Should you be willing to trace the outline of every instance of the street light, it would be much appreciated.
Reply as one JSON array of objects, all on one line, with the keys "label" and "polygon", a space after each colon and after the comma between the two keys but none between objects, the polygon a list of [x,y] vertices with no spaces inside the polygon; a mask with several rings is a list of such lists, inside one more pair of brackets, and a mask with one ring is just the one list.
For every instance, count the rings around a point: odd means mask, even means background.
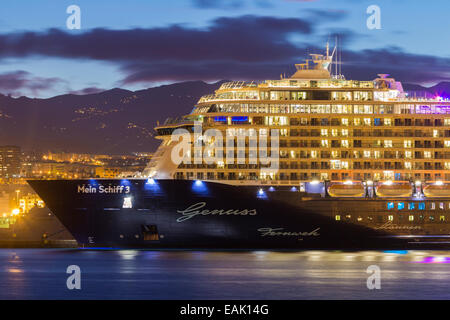
[{"label": "street light", "polygon": [[20,189],[19,189],[15,191],[16,193],[16,203],[18,207],[19,205],[19,197]]}]

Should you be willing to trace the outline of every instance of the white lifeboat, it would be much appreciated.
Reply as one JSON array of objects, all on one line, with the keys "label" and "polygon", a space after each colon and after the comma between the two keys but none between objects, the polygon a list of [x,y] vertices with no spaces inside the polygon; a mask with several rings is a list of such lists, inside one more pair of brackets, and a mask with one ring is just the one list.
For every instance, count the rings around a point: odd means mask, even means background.
[{"label": "white lifeboat", "polygon": [[376,192],[377,196],[382,197],[411,197],[412,195],[413,189],[411,185],[409,184],[381,184],[376,187]]},{"label": "white lifeboat", "polygon": [[423,190],[424,195],[428,198],[437,197],[450,197],[450,185],[438,185],[432,184],[424,187]]},{"label": "white lifeboat", "polygon": [[347,184],[341,184],[337,183],[339,184],[334,184],[328,187],[328,194],[332,197],[364,197],[365,193],[365,191],[364,187],[361,183]]}]

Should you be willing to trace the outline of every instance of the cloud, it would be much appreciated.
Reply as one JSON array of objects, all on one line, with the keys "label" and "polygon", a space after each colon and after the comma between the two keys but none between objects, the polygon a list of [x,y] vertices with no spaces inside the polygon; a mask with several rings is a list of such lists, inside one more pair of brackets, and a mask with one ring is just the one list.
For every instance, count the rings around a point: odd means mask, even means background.
[{"label": "cloud", "polygon": [[312,32],[312,24],[299,18],[276,18],[248,15],[235,18],[222,17],[214,20],[207,29],[195,29],[174,25],[163,28],[118,30],[96,29],[80,34],[73,34],[54,29],[41,33],[29,32],[0,35],[0,57],[23,57],[33,55],[113,61],[142,61],[178,59],[182,57],[184,61],[201,61],[207,59],[227,59],[245,61],[260,61],[272,59],[280,59],[290,56],[296,50],[294,45],[287,40],[287,35],[292,33],[303,34],[308,34]]},{"label": "cloud", "polygon": [[69,91],[70,94],[80,95],[93,94],[105,91],[105,89],[94,87],[89,87],[79,90],[77,90]]},{"label": "cloud", "polygon": [[[133,84],[148,85],[162,81],[169,82],[189,80],[252,79],[256,80],[278,78],[281,72],[287,75],[293,72],[293,65],[300,62],[311,53],[322,53],[326,37],[322,34],[324,30],[318,27],[323,21],[345,17],[345,13],[313,10],[309,14],[322,16],[321,19],[280,18],[249,15],[217,18],[204,28],[196,28],[177,25],[155,28],[119,30],[95,29],[81,33],[68,33],[54,28],[45,32],[25,32],[0,35],[0,58],[44,56],[71,59],[80,59],[106,61],[116,65],[123,75],[123,79],[118,79],[117,84],[124,86]],[[374,79],[377,73],[389,73],[400,80],[411,82],[427,82],[448,79],[450,59],[424,55],[415,55],[393,47],[383,49],[356,51],[345,50],[342,55],[344,63],[343,70],[348,78]],[[340,42],[345,43],[347,48],[360,35],[345,29],[333,29],[339,34]],[[30,83],[39,84],[27,75],[28,82],[21,82],[30,87]],[[86,90],[96,90],[96,85],[90,85]],[[45,86],[50,86],[51,82],[41,84]],[[298,43],[292,43],[294,37]],[[17,77],[19,84],[21,78]]]},{"label": "cloud", "polygon": [[202,9],[238,9],[243,7],[244,5],[244,1],[242,0],[192,0],[194,7]]},{"label": "cloud", "polygon": [[311,18],[315,20],[319,19],[322,21],[339,21],[344,19],[348,17],[348,12],[344,10],[330,9],[301,9],[300,12],[309,14]]},{"label": "cloud", "polygon": [[356,78],[367,77],[367,74],[374,74],[387,73],[402,81],[416,83],[421,83],[436,82],[450,79],[450,58],[446,58],[428,55],[413,54],[405,52],[399,48],[395,47],[389,47],[383,49],[375,50],[371,49],[358,52],[352,52],[348,51],[343,53],[343,71]]},{"label": "cloud", "polygon": [[245,7],[250,3],[255,5],[256,7],[263,8],[271,8],[275,6],[268,0],[251,0],[253,1],[245,0],[192,0],[192,3],[195,8],[202,9],[213,9],[230,10],[241,9]]},{"label": "cloud", "polygon": [[52,89],[58,86],[67,84],[66,81],[59,78],[54,77],[50,78],[46,78],[34,76],[30,73],[22,70],[18,70],[16,71],[8,72],[0,74],[0,92],[14,96],[19,96],[31,93],[35,96],[39,96],[40,92]]}]

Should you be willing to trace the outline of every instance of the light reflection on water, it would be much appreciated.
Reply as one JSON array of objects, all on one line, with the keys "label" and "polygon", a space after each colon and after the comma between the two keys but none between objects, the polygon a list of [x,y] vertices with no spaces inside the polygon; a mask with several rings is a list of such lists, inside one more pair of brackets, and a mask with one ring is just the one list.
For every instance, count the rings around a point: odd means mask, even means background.
[{"label": "light reflection on water", "polygon": [[[249,251],[245,252],[231,251],[220,252],[212,251],[175,251],[107,250],[37,249],[0,249],[0,299],[173,299],[450,299],[448,285],[450,278],[450,251],[365,251],[355,252],[323,251],[279,252],[273,251]],[[70,265],[78,265],[82,270],[82,290],[72,292],[66,288],[66,268]],[[381,290],[367,290],[366,283],[368,275],[366,271],[371,264],[381,267]]]}]

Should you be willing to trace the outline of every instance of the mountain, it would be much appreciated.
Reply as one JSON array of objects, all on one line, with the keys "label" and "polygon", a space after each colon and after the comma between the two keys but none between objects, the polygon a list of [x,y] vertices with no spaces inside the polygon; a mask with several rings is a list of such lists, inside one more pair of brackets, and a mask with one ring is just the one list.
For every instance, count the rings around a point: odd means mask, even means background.
[{"label": "mountain", "polygon": [[20,146],[26,150],[57,150],[69,152],[114,154],[136,151],[154,151],[160,142],[153,137],[153,129],[158,121],[162,124],[167,117],[178,117],[189,113],[202,95],[214,92],[224,81],[211,84],[200,81],[190,81],[135,91],[130,91],[117,88],[103,92],[83,95],[67,94],[45,99],[34,99],[26,97],[15,98],[8,96],[0,95],[0,145],[11,144]]},{"label": "mountain", "polygon": [[433,97],[438,96],[449,97],[450,95],[450,82],[442,82],[430,87],[425,87],[420,85],[404,83],[403,86],[404,90],[408,92],[410,96],[414,96],[415,95],[419,97]]}]

